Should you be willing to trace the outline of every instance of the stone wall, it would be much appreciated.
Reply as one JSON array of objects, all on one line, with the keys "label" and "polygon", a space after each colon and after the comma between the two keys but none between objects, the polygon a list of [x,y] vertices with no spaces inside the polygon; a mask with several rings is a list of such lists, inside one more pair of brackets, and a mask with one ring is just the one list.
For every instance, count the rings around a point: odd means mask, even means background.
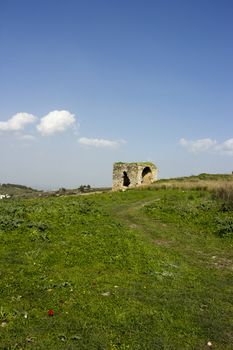
[{"label": "stone wall", "polygon": [[113,164],[113,178],[112,191],[116,191],[150,184],[157,180],[157,175],[158,171],[156,167],[153,163],[148,162],[126,163],[119,162]]}]

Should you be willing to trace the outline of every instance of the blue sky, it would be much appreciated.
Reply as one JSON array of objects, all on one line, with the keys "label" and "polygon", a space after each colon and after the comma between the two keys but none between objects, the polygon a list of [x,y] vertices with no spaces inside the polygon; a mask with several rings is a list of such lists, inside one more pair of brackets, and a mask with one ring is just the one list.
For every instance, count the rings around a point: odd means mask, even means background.
[{"label": "blue sky", "polygon": [[153,0],[105,0],[46,0],[12,0],[6,1],[0,0],[0,137],[1,183],[8,182],[19,183],[42,188],[77,187],[81,184],[89,184],[93,186],[111,186],[112,163],[116,161],[152,161],[158,166],[160,178],[197,174],[202,172],[219,173],[230,173],[233,169],[232,161],[233,157],[233,2],[229,0]]}]

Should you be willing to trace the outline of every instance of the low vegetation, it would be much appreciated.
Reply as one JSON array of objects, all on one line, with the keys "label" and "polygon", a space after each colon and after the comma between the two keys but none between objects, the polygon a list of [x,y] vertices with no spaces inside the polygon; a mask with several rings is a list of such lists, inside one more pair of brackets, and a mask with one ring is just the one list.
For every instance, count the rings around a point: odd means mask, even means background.
[{"label": "low vegetation", "polygon": [[[164,349],[168,350],[187,349],[214,349],[231,350],[233,342],[233,294],[232,285],[233,263],[233,222],[232,197],[220,189],[197,187],[178,187],[172,185],[173,179],[147,188],[117,193],[108,192],[86,196],[61,196],[57,197],[5,200],[0,202],[0,257],[1,261],[0,282],[1,301],[0,306],[0,348],[5,350],[22,349],[76,349],[137,350]],[[222,187],[230,185],[227,179]]]}]

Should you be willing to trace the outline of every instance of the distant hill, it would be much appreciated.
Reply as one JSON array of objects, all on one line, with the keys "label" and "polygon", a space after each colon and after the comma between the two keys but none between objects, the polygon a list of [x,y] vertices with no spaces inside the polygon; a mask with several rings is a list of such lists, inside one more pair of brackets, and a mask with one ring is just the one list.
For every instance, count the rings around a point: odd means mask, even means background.
[{"label": "distant hill", "polygon": [[47,191],[37,190],[23,185],[6,183],[8,184],[0,184],[0,195],[9,195],[12,197],[28,198],[35,197],[61,196],[64,195],[74,195],[87,194],[95,192],[106,192],[111,190],[112,189],[107,187],[99,188],[91,188],[91,186],[87,185],[82,185],[78,188],[74,189],[59,188],[61,189],[51,191]]},{"label": "distant hill", "polygon": [[25,194],[26,195],[38,193],[39,191],[30,187],[24,186],[25,185],[13,184],[8,183],[6,184],[0,184],[0,194],[7,194],[12,196],[23,195]]}]

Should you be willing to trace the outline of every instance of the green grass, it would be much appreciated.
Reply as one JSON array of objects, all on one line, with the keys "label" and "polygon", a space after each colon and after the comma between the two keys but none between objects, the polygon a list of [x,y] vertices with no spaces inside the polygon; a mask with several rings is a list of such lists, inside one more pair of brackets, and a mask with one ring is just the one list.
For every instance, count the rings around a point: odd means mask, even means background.
[{"label": "green grass", "polygon": [[[224,211],[221,200],[214,198],[209,191],[166,189],[155,189],[130,190],[123,193],[109,193],[93,195],[10,200],[0,201],[0,291],[1,295],[0,310],[0,349],[109,349],[114,350],[169,349],[208,349],[207,342],[211,341],[214,349],[232,349],[233,339],[233,288],[232,281],[233,267],[232,210]],[[47,315],[50,309],[54,309],[54,316]]]}]

